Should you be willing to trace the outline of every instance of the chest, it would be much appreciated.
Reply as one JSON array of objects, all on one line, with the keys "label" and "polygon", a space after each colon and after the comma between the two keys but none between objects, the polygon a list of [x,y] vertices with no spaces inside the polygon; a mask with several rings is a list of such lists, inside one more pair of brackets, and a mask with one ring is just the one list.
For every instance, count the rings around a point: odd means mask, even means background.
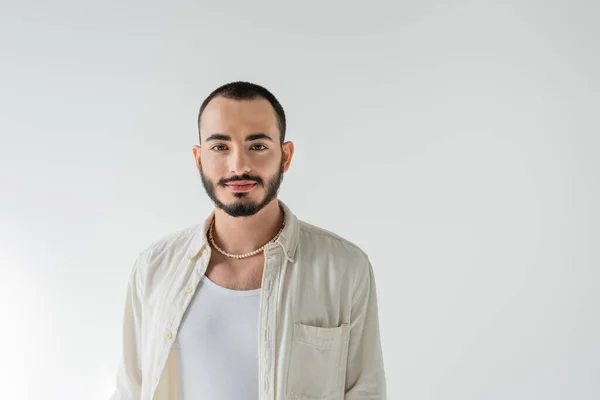
[{"label": "chest", "polygon": [[260,256],[252,259],[244,260],[230,260],[218,258],[210,261],[205,274],[211,281],[220,286],[234,290],[252,290],[260,288],[264,269],[264,257]]},{"label": "chest", "polygon": [[[165,377],[173,377],[172,386],[180,384],[179,373],[182,353],[192,354],[188,349],[182,350],[177,346],[169,347],[174,342],[165,340],[165,330],[185,342],[185,319],[180,326],[182,310],[186,310],[189,319],[190,311],[187,307],[192,298],[193,288],[203,274],[218,285],[235,290],[250,290],[260,288],[264,274],[264,283],[261,294],[258,319],[253,316],[254,325],[241,324],[258,336],[246,337],[247,344],[242,347],[251,354],[265,355],[267,361],[261,364],[259,387],[267,387],[272,392],[273,386],[277,387],[277,394],[268,398],[343,398],[344,370],[347,358],[349,326],[353,284],[358,279],[350,273],[353,269],[351,262],[333,263],[330,258],[315,259],[298,257],[295,264],[287,263],[284,253],[255,260],[234,260],[234,264],[221,260],[213,253],[210,260],[204,261],[206,266],[197,266],[198,274],[184,274],[186,278],[176,285],[168,285],[167,296],[156,297],[154,319],[148,326],[152,335],[158,335],[150,348],[156,369],[147,368],[150,377],[162,375],[163,355],[174,355],[166,362],[166,368],[173,366],[159,381],[158,391],[172,387]],[[215,328],[224,338],[232,326],[217,329],[212,323],[203,326]],[[219,348],[211,340],[201,352],[206,356],[207,351]],[[226,344],[239,343],[239,335]],[[330,396],[335,391],[341,394],[337,397]],[[221,311],[219,315],[236,315]],[[254,349],[258,337],[258,350]],[[172,399],[155,396],[156,399]],[[223,356],[221,351],[215,358]],[[273,368],[281,364],[282,368]],[[242,329],[238,326],[232,330]],[[193,372],[198,373],[195,366]]]}]

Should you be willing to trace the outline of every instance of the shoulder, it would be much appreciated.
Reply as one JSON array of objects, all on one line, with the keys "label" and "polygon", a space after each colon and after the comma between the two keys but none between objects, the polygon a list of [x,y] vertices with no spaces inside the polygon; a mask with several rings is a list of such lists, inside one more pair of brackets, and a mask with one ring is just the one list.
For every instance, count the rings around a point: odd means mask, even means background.
[{"label": "shoulder", "polygon": [[299,244],[302,248],[302,253],[306,256],[306,260],[317,265],[330,265],[341,274],[348,273],[351,277],[352,286],[355,292],[362,286],[369,281],[372,271],[372,267],[369,256],[360,246],[348,239],[338,234],[324,228],[303,221],[299,221]]},{"label": "shoulder", "polygon": [[139,278],[144,281],[148,275],[152,275],[158,269],[167,268],[174,263],[179,262],[187,256],[189,249],[197,235],[201,233],[202,224],[194,224],[166,234],[157,238],[141,249],[138,253],[135,263],[134,269]]},{"label": "shoulder", "polygon": [[360,246],[346,238],[330,230],[309,223],[304,221],[299,221],[299,241],[305,248],[305,250],[312,249],[317,253],[328,255],[335,255],[337,257],[347,258],[356,262],[368,261],[368,256]]}]

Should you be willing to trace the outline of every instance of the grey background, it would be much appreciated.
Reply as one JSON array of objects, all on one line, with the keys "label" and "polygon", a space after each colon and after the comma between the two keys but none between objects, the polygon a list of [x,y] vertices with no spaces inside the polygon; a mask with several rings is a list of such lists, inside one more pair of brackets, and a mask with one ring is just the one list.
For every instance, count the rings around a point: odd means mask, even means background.
[{"label": "grey background", "polygon": [[202,189],[190,148],[197,143],[196,113],[202,99],[219,84],[243,78],[266,86],[278,96],[289,114],[288,139],[296,143],[296,154],[279,196],[302,218],[357,242],[371,257],[375,269],[390,399],[600,399],[599,185],[599,3],[595,1],[509,1],[283,2],[32,1],[0,2],[0,355],[0,385],[3,399],[106,399],[113,389],[119,352],[122,309],[128,275],[137,252],[161,235],[204,220],[212,206]]}]

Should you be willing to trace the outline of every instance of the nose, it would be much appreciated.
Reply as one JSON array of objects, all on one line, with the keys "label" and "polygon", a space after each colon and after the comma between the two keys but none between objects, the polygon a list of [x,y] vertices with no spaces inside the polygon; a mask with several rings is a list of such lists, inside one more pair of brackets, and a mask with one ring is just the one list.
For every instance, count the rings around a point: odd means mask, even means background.
[{"label": "nose", "polygon": [[239,175],[250,172],[250,167],[245,153],[241,150],[231,151],[228,163],[229,161],[229,169],[232,174]]}]

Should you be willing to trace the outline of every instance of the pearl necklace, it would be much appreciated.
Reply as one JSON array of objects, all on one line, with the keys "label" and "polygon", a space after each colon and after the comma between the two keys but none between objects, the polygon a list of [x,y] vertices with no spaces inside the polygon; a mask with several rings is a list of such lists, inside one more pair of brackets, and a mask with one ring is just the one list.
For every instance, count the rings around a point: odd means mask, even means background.
[{"label": "pearl necklace", "polygon": [[209,227],[208,236],[210,241],[214,248],[222,254],[228,257],[236,259],[241,259],[253,256],[263,251],[266,246],[271,243],[277,240],[282,232],[285,226],[285,220],[276,236],[264,245],[257,249],[251,252],[244,254],[234,254],[228,253],[223,250],[217,246],[214,240],[213,236],[214,222],[214,218]]}]

